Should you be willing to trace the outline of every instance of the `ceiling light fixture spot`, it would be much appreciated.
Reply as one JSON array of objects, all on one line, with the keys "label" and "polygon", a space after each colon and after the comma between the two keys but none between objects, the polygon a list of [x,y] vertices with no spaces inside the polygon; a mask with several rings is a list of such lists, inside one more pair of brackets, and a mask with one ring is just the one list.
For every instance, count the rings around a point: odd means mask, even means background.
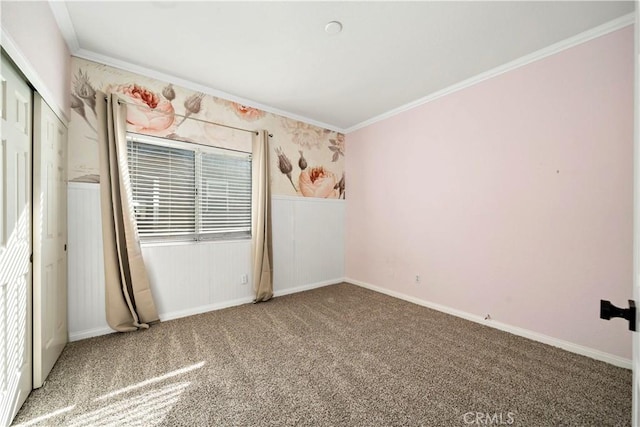
[{"label": "ceiling light fixture spot", "polygon": [[340,33],[341,32],[343,27],[341,23],[338,21],[331,21],[326,24],[325,28],[325,32],[331,35]]}]

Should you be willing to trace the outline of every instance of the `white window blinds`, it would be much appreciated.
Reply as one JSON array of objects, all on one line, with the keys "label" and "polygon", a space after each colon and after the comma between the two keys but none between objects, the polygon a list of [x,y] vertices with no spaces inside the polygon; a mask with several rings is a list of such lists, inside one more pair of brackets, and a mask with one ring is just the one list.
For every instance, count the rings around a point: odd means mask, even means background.
[{"label": "white window blinds", "polygon": [[134,207],[139,233],[142,241],[166,240],[198,240],[248,238],[251,234],[251,159],[250,154],[128,133],[128,160]]},{"label": "white window blinds", "polygon": [[251,219],[251,163],[249,159],[215,153],[202,153],[199,164],[200,168],[201,195],[200,199],[198,220],[201,233],[210,233],[223,235],[230,234],[239,234],[250,235]]}]

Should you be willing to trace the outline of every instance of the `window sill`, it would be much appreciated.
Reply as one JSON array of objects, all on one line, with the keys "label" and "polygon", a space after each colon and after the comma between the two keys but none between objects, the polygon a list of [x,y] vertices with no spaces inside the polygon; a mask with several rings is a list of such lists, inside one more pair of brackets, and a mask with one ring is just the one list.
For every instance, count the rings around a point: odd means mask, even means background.
[{"label": "window sill", "polygon": [[251,238],[238,238],[236,239],[222,239],[218,240],[214,239],[197,241],[193,240],[174,240],[162,241],[142,242],[140,243],[142,248],[151,247],[176,246],[191,246],[196,245],[219,244],[229,244],[238,243],[242,242],[251,243]]}]

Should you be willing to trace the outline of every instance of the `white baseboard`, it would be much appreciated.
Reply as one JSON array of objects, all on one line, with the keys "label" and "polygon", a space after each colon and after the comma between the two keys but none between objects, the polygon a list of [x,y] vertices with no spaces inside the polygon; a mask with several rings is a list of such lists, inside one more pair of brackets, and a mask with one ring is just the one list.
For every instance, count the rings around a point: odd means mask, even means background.
[{"label": "white baseboard", "polygon": [[[165,321],[203,313],[251,303],[253,302],[253,297],[247,297],[239,299],[187,309],[168,313],[159,314],[161,321]],[[342,278],[338,279],[314,283],[297,287],[274,292],[274,297],[277,297],[300,292],[342,282]]]},{"label": "white baseboard", "polygon": [[[357,280],[346,277],[309,284],[287,289],[279,290],[274,292],[274,297],[278,297],[344,282],[350,283],[364,288],[400,299],[474,322],[559,348],[627,369],[631,369],[632,364],[631,360],[539,333],[493,320],[486,320],[481,316],[472,314],[446,306],[424,300]],[[252,303],[253,297],[247,297],[215,304],[206,305],[184,310],[160,314],[161,321],[165,321],[245,304]],[[70,333],[69,340],[72,342],[103,335],[115,332],[110,328],[106,326]]]},{"label": "white baseboard", "polygon": [[[175,311],[167,313],[159,313],[160,321],[166,321],[203,313],[251,303],[253,302],[253,297],[247,297],[214,304],[205,305],[183,310]],[[343,282],[342,278],[314,283],[293,288],[286,289],[274,292],[274,297],[277,297],[309,290],[338,283]],[[69,333],[69,341],[71,342],[103,335],[114,333],[112,329],[107,326],[103,327]]]},{"label": "white baseboard", "polygon": [[166,321],[199,314],[241,305],[251,303],[253,302],[253,297],[246,297],[233,300],[191,308],[184,310],[175,311],[167,313],[160,313],[159,316],[161,321]]},{"label": "white baseboard", "polygon": [[81,331],[73,332],[69,333],[69,341],[72,342],[90,338],[110,334],[116,332],[109,327],[105,325],[104,327],[95,328]]},{"label": "white baseboard", "polygon": [[[165,321],[212,311],[249,303],[253,302],[253,298],[242,298],[221,303],[195,307],[190,309],[159,314],[160,320]],[[87,330],[72,332],[69,335],[69,341],[71,342],[108,334],[116,332],[106,325],[103,327],[95,328]]]},{"label": "white baseboard", "polygon": [[344,280],[342,278],[333,279],[314,283],[286,289],[274,291],[274,297],[278,297],[291,294],[305,291],[322,287],[340,283]]},{"label": "white baseboard", "polygon": [[427,301],[357,280],[345,276],[344,281],[355,285],[400,299],[458,317],[477,323],[507,332],[519,336],[566,350],[567,351],[585,356],[617,366],[628,369],[632,369],[632,361],[621,357],[583,346],[526,329],[510,325],[493,320],[486,320],[481,316],[472,314],[439,304]]}]

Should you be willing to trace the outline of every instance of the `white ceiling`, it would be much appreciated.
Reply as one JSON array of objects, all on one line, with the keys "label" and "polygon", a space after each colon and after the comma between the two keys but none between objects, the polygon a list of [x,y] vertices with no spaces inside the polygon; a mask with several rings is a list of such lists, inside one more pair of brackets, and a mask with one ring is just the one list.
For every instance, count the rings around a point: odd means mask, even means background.
[{"label": "white ceiling", "polygon": [[[119,2],[69,1],[49,3],[75,55],[137,70],[141,67],[194,84],[210,93],[338,130],[345,130],[472,77],[630,13],[634,10],[634,2],[576,2],[284,2]],[[323,27],[331,20],[341,21],[345,29],[339,35],[327,35]]]}]

